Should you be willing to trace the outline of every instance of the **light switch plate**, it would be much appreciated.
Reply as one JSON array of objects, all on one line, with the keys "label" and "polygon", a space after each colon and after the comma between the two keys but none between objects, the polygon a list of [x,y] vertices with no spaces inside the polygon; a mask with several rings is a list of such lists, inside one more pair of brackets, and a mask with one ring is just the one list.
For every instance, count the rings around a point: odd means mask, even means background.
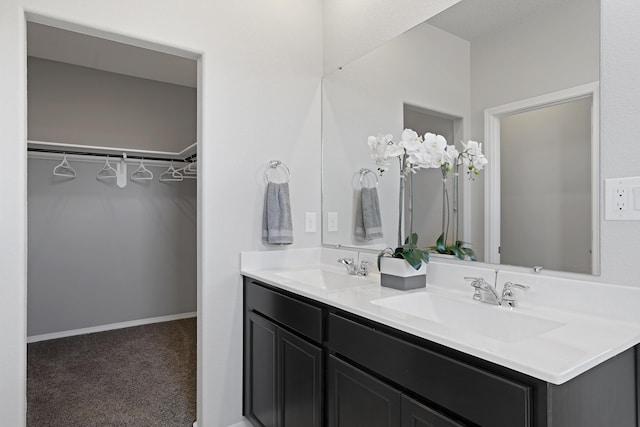
[{"label": "light switch plate", "polygon": [[328,212],[327,217],[327,231],[330,232],[334,232],[338,231],[338,213],[336,212]]},{"label": "light switch plate", "polygon": [[629,177],[627,178],[618,178],[605,180],[605,220],[640,220],[640,177]]},{"label": "light switch plate", "polygon": [[316,232],[316,213],[314,212],[306,212],[305,215],[305,232]]}]

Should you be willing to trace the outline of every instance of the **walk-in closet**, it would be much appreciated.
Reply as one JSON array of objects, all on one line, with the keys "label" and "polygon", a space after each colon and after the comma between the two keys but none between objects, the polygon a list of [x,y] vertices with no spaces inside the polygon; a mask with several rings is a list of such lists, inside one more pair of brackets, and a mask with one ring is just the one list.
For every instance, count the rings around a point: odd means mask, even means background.
[{"label": "walk-in closet", "polygon": [[145,425],[191,426],[196,418],[197,222],[198,133],[197,55],[68,25],[27,22],[28,176],[27,389],[27,426]]}]

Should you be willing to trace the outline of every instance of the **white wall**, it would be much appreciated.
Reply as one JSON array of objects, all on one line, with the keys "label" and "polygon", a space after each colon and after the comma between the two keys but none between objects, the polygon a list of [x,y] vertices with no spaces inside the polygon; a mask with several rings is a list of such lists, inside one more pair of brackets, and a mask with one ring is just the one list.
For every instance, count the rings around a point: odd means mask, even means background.
[{"label": "white wall", "polygon": [[25,27],[22,9],[110,32],[202,53],[200,94],[202,119],[199,158],[201,165],[198,193],[201,260],[199,267],[199,344],[198,426],[215,427],[233,424],[241,419],[242,341],[240,250],[263,249],[260,237],[264,167],[269,159],[277,158],[287,163],[294,177],[291,184],[295,247],[307,247],[320,245],[320,233],[303,233],[303,212],[320,212],[320,135],[321,19],[321,2],[235,0],[231,2],[201,2],[193,0],[177,3],[166,0],[79,2],[72,0],[8,0],[0,3],[0,95],[1,99],[0,124],[3,154],[12,160],[0,173],[0,198],[2,205],[0,227],[2,285],[0,289],[0,339],[3,343],[0,355],[0,418],[5,425],[24,425],[25,403],[25,271],[26,154],[25,139]]},{"label": "white wall", "polygon": [[[353,239],[354,221],[354,190],[359,188],[359,170],[364,167],[376,171],[375,161],[371,159],[367,139],[369,135],[392,134],[398,143],[404,128],[403,103],[457,117],[469,117],[469,42],[427,24],[422,24],[325,77],[323,85],[323,161],[325,172],[323,179],[323,221],[326,225],[328,212],[339,212],[339,230],[335,232],[324,231],[324,243],[350,245],[363,243]],[[389,247],[397,244],[399,175],[397,159],[380,178],[378,189],[384,238],[365,243],[378,243]],[[440,175],[439,170],[425,172]],[[438,212],[436,222],[442,216]]]},{"label": "white wall", "polygon": [[[640,39],[640,4],[634,1],[614,0],[602,0],[601,81],[601,181],[610,178],[640,175],[640,145],[637,140],[640,131],[640,57],[633,54]],[[637,273],[638,253],[640,246],[640,222],[636,221],[601,221],[601,281],[640,286]],[[605,217],[601,208],[601,218]]]}]

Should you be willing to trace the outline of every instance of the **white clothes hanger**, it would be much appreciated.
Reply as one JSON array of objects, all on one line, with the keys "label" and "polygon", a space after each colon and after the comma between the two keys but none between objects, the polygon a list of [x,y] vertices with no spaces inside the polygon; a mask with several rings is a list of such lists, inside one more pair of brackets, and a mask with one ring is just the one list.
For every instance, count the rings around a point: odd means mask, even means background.
[{"label": "white clothes hanger", "polygon": [[197,177],[197,162],[191,162],[181,168],[175,170],[181,174],[182,174],[183,178],[190,179],[196,179]]},{"label": "white clothes hanger", "polygon": [[185,173],[190,174],[196,175],[198,170],[197,167],[197,160],[189,163],[184,169],[185,169]]},{"label": "white clothes hanger", "polygon": [[175,169],[173,165],[173,161],[171,161],[170,166],[168,169],[159,176],[159,181],[164,182],[178,182],[183,181],[183,176],[179,171]]},{"label": "white clothes hanger", "polygon": [[76,172],[69,164],[67,160],[66,153],[64,153],[63,159],[61,163],[54,167],[53,172],[54,175],[69,178],[76,178]]},{"label": "white clothes hanger", "polygon": [[108,179],[116,178],[117,176],[117,171],[114,167],[113,168],[109,162],[109,156],[107,155],[104,167],[97,173],[97,179],[101,180]]},{"label": "white clothes hanger", "polygon": [[130,179],[133,180],[149,180],[153,179],[153,173],[144,166],[144,159],[141,159],[139,167],[130,175]]}]

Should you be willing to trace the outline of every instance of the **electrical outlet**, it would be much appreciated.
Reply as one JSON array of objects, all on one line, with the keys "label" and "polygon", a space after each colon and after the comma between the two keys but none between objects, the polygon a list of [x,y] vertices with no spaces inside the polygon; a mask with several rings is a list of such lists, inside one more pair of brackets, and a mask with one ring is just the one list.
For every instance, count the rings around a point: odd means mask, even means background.
[{"label": "electrical outlet", "polygon": [[615,189],[613,197],[614,197],[613,204],[614,202],[614,209],[618,212],[622,212],[628,210],[628,196],[627,189],[623,186],[617,186]]},{"label": "electrical outlet", "polygon": [[640,220],[640,177],[631,177],[629,178],[618,178],[605,180],[605,220]]},{"label": "electrical outlet", "polygon": [[316,213],[314,212],[306,212],[305,215],[305,232],[316,232]]}]

